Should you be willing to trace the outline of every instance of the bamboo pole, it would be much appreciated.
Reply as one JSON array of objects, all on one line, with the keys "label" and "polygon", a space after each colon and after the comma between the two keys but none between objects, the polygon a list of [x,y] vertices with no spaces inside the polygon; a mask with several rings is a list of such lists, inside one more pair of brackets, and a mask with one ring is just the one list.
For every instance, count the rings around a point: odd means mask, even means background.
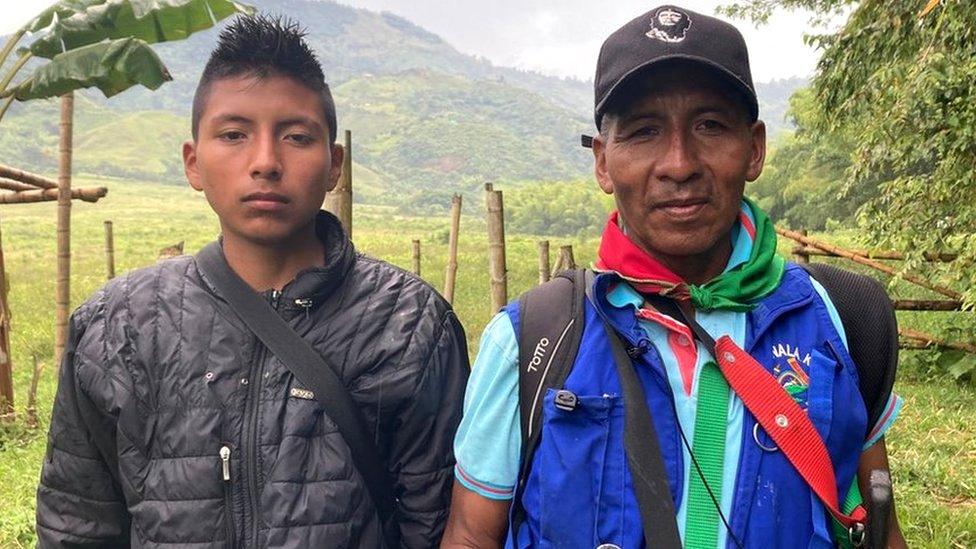
[{"label": "bamboo pole", "polygon": [[350,130],[345,130],[344,137],[344,154],[341,175],[335,188],[326,195],[325,209],[335,215],[339,220],[348,238],[352,239],[352,188],[353,184],[352,177],[352,139]]},{"label": "bamboo pole", "polygon": [[9,285],[6,275],[2,244],[0,240],[0,417],[13,419],[14,405],[14,393],[12,375],[12,362],[10,340],[10,312],[8,300]]},{"label": "bamboo pole", "polygon": [[[871,259],[888,260],[905,260],[905,254],[900,252],[888,250],[868,250],[850,249],[849,252]],[[924,252],[923,257],[925,261],[932,262],[953,262],[959,254],[943,252]],[[796,246],[793,250],[794,254],[802,253],[808,256],[840,257],[833,253],[810,246]]]},{"label": "bamboo pole", "polygon": [[907,281],[956,300],[961,300],[962,296],[959,292],[929,282],[918,276],[908,273],[899,275],[895,269],[879,262],[832,245],[823,243],[790,230],[777,228],[777,233],[808,246],[812,246],[877,270],[893,276],[900,277]]},{"label": "bamboo pole", "polygon": [[949,342],[934,335],[906,328],[898,328],[899,335],[906,338],[923,342],[929,345],[933,345],[939,347],[950,348],[965,351],[971,353],[976,353],[976,345],[968,343],[961,343]]},{"label": "bamboo pole", "polygon": [[37,355],[33,355],[33,369],[31,381],[29,388],[26,410],[26,415],[25,422],[28,428],[32,429],[36,429],[39,425],[36,407],[36,393],[41,370],[41,366],[37,359]]},{"label": "bamboo pole", "polygon": [[486,195],[486,205],[489,247],[489,274],[492,311],[496,312],[506,305],[508,300],[507,291],[507,276],[504,229],[504,213],[502,191],[494,191],[490,183],[485,185]]},{"label": "bamboo pole", "polygon": [[955,300],[915,300],[892,300],[893,305],[896,310],[915,311],[958,311],[962,310],[963,302]]},{"label": "bamboo pole", "polygon": [[10,179],[0,178],[0,189],[8,190],[17,192],[38,190],[38,187],[17,181]]},{"label": "bamboo pole", "polygon": [[413,271],[418,277],[421,276],[421,242],[419,239],[415,239],[412,241],[413,249]]},{"label": "bamboo pole", "polygon": [[445,277],[444,296],[448,303],[453,304],[455,289],[458,265],[457,261],[459,230],[462,200],[461,195],[455,194],[452,199],[451,222],[449,237],[449,243],[448,258]]},{"label": "bamboo pole", "polygon": [[107,280],[112,280],[115,276],[114,238],[113,231],[113,222],[109,220],[104,221],[105,237],[106,272]]},{"label": "bamboo pole", "polygon": [[56,309],[55,356],[55,364],[60,364],[67,337],[68,318],[70,305],[70,222],[71,196],[72,141],[74,101],[73,94],[69,92],[61,97],[61,117],[59,127],[59,162],[57,240],[58,247]]},{"label": "bamboo pole", "polygon": [[[57,189],[37,189],[10,193],[0,193],[0,204],[30,203],[60,200],[60,191]],[[71,199],[76,199],[88,202],[96,202],[107,194],[107,188],[103,187],[90,188],[68,189]]]},{"label": "bamboo pole", "polygon": [[58,182],[51,180],[40,175],[0,164],[0,177],[11,179],[37,187],[48,189],[54,189],[58,188]]},{"label": "bamboo pole", "polygon": [[539,260],[539,285],[549,281],[551,277],[550,264],[549,240],[543,240],[538,242]]},{"label": "bamboo pole", "polygon": [[571,270],[576,269],[576,265],[572,247],[571,245],[565,245],[560,247],[559,256],[557,260],[557,265],[553,272],[554,275],[564,270]]}]

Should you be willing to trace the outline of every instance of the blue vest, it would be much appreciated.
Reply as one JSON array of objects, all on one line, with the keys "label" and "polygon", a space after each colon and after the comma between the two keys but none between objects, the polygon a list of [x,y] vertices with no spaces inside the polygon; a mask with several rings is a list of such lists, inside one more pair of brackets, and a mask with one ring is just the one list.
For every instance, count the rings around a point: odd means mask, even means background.
[{"label": "blue vest", "polygon": [[[581,404],[570,412],[554,407],[555,390],[549,389],[543,403],[541,437],[522,497],[527,517],[517,533],[517,547],[550,547],[592,549],[610,543],[625,549],[644,547],[641,519],[624,451],[622,392],[608,341],[595,306],[602,308],[616,330],[633,346],[649,348],[634,361],[656,429],[676,509],[681,503],[684,467],[673,397],[659,353],[649,342],[631,310],[614,308],[605,302],[606,289],[613,275],[599,275],[594,283],[597,304],[587,302],[580,351],[564,387],[576,394]],[[799,360],[810,379],[808,390],[794,396],[806,411],[823,438],[833,461],[840,497],[844,497],[855,479],[868,417],[858,387],[857,370],[823,303],[803,268],[789,264],[779,288],[748,313],[745,349],[779,379],[790,369],[787,360]],[[754,439],[755,418],[746,410],[730,523],[732,532],[747,547],[832,548],[831,519],[825,508],[781,452],[775,449],[775,445],[760,427]],[[518,334],[518,302],[509,305],[507,311]],[[736,547],[730,536],[728,547]]]}]

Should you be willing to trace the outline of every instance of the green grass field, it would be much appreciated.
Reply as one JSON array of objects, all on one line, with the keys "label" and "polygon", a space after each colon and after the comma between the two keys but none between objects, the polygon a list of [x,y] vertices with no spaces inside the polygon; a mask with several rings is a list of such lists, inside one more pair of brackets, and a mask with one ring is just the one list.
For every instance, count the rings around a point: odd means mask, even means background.
[{"label": "green grass field", "polygon": [[[55,203],[0,206],[3,246],[9,279],[17,421],[0,426],[0,547],[33,547],[34,492],[45,447],[45,432],[56,385],[55,369],[52,364],[55,284]],[[976,426],[971,418],[976,405],[976,388],[971,384],[959,384],[924,367],[916,360],[905,360],[897,388],[907,401],[903,414],[888,438],[900,520],[911,547],[976,548]],[[78,305],[105,281],[103,220],[114,221],[117,273],[152,264],[159,249],[184,240],[189,254],[217,236],[218,224],[203,197],[186,188],[151,184],[137,184],[76,179],[74,186],[107,185],[111,191],[99,204],[75,203],[72,212],[72,304]],[[436,287],[442,289],[447,249],[447,215],[434,218],[401,217],[384,208],[357,206],[353,239],[360,250],[409,269],[411,265],[411,239],[422,240],[422,276]],[[455,306],[467,330],[469,345],[473,353],[482,329],[491,315],[488,298],[487,249],[483,219],[465,216],[462,223],[458,279]],[[513,297],[537,282],[537,236],[508,235],[509,294]],[[33,355],[44,367],[38,391],[38,413],[42,422],[38,430],[25,429],[22,421]],[[578,262],[588,264],[594,256],[596,240],[551,239],[553,261],[559,244],[573,244]],[[464,196],[468,203],[481,204],[482,196]]]}]

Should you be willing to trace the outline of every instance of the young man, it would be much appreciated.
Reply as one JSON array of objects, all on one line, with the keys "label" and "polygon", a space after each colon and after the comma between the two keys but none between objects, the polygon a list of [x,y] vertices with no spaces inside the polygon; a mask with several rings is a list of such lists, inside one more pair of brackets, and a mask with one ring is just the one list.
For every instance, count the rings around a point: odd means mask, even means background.
[{"label": "young man", "polygon": [[[825,289],[800,268],[777,257],[774,225],[755,204],[743,198],[745,183],[760,176],[765,157],[765,138],[742,36],[730,24],[673,6],[662,6],[628,23],[609,37],[600,52],[595,81],[597,135],[592,142],[599,188],[614,196],[617,209],[605,228],[589,296],[584,297],[579,351],[564,380],[535,393],[541,404],[538,445],[522,454],[520,378],[534,370],[558,370],[552,339],[540,339],[534,348],[519,348],[523,301],[510,304],[486,328],[465,398],[465,414],[455,442],[457,480],[444,547],[547,547],[615,549],[682,545],[695,548],[754,547],[831,547],[836,541],[826,507],[743,401],[754,386],[730,387],[747,351],[756,359],[760,377],[773,384],[758,400],[779,398],[823,435],[841,501],[857,480],[865,487],[870,470],[888,470],[883,434],[897,413],[898,399],[887,390],[888,412],[871,429],[841,323]],[[801,418],[777,413],[770,429],[791,427]],[[890,546],[904,546],[896,524],[890,531]],[[520,353],[550,359],[520,363]],[[714,337],[725,351],[719,353],[707,342]],[[642,413],[648,422],[635,433]],[[645,451],[650,436],[658,447]],[[645,524],[664,525],[653,532]],[[800,442],[813,449],[812,438]]]},{"label": "young man", "polygon": [[276,19],[243,17],[224,30],[199,83],[193,107],[193,141],[184,145],[185,171],[192,187],[205,193],[222,226],[222,256],[235,274],[270,303],[282,320],[332,365],[365,421],[365,439],[375,444],[396,501],[392,519],[383,525],[336,416],[251,332],[193,256],[170,260],[112,281],[73,314],[71,343],[65,355],[37,501],[37,530],[40,546],[237,547],[431,547],[439,542],[447,514],[454,461],[451,444],[458,421],[468,366],[464,333],[449,305],[423,281],[385,263],[357,254],[335,217],[319,210],[327,191],[337,184],[344,150],[336,143],[335,106],[319,65],[296,26]]}]

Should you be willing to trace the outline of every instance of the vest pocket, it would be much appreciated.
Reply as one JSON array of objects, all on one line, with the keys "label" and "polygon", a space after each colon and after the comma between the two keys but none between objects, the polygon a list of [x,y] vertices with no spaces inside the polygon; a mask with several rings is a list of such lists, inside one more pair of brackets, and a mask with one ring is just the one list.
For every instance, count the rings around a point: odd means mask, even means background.
[{"label": "vest pocket", "polygon": [[841,364],[833,358],[832,354],[828,348],[826,355],[815,348],[811,352],[811,360],[809,368],[810,385],[808,391],[807,413],[810,419],[825,442],[830,435],[834,404],[834,382]]},{"label": "vest pocket", "polygon": [[540,547],[580,548],[591,549],[604,541],[599,539],[599,531],[604,530],[607,522],[614,523],[613,514],[620,514],[619,506],[609,504],[622,498],[624,489],[623,462],[622,429],[623,412],[622,397],[615,395],[575,395],[575,407],[566,406],[566,394],[550,389],[545,396],[541,440],[532,469],[539,472],[539,492],[540,498],[539,523]]}]

